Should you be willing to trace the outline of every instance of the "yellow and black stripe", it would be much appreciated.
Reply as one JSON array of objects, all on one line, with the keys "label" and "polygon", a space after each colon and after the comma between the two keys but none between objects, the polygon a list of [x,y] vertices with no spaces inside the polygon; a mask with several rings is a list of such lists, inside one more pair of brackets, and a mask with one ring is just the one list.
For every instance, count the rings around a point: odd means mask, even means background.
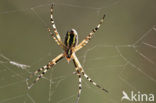
[{"label": "yellow and black stripe", "polygon": [[67,32],[65,38],[64,45],[65,43],[66,48],[65,53],[66,51],[67,58],[70,58],[72,54],[73,53],[72,48],[75,47],[78,41],[78,39],[77,35],[74,31],[73,28],[72,30]]}]

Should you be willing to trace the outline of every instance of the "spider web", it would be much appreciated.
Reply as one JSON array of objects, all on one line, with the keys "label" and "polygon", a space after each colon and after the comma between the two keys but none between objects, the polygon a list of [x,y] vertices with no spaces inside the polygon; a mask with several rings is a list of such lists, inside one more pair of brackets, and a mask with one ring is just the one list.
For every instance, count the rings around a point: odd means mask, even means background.
[{"label": "spider web", "polygon": [[72,62],[68,65],[65,59],[61,61],[52,69],[37,83],[33,87],[29,89],[29,83],[27,79],[30,75],[32,73],[37,69],[48,63],[52,59],[62,52],[61,50],[52,39],[47,31],[47,27],[51,26],[49,21],[50,15],[50,4],[55,3],[55,10],[54,16],[57,28],[61,35],[62,39],[67,30],[74,28],[78,31],[79,37],[79,41],[83,40],[91,30],[97,24],[104,12],[107,16],[104,23],[87,46],[78,52],[77,55],[87,74],[96,82],[110,91],[110,94],[104,93],[92,85],[83,78],[83,87],[81,97],[79,103],[94,103],[98,101],[98,103],[121,103],[122,91],[140,91],[144,93],[156,93],[156,68],[156,58],[155,54],[156,48],[156,22],[155,20],[156,16],[155,12],[156,6],[155,7],[156,2],[153,0],[149,1],[145,0],[132,1],[124,0],[108,0],[88,1],[65,0],[49,1],[51,0],[44,1],[40,0],[36,1],[29,0],[25,1],[20,1],[16,0],[8,2],[5,0],[0,2],[0,25],[2,29],[0,32],[0,87],[0,103],[75,103],[77,97],[78,87],[78,79],[76,75],[72,74],[75,69]]}]

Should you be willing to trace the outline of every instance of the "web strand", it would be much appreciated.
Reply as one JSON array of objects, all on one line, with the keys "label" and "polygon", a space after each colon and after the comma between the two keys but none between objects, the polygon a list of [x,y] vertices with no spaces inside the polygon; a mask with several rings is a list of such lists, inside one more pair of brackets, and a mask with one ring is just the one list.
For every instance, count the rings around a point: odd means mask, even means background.
[{"label": "web strand", "polygon": [[[115,90],[110,81],[111,80],[117,81],[124,84],[121,85],[133,90],[139,91],[139,88],[127,78],[126,74],[129,70],[129,75],[132,76],[137,72],[138,74],[138,78],[146,78],[150,84],[155,85],[156,81],[156,77],[145,71],[151,71],[156,72],[155,69],[156,64],[155,60],[156,56],[150,56],[150,54],[155,54],[156,44],[155,39],[148,40],[151,38],[156,38],[156,24],[152,25],[148,25],[148,29],[140,30],[139,33],[140,37],[138,37],[138,33],[135,33],[136,38],[137,37],[133,43],[128,43],[126,42],[122,44],[116,42],[107,44],[103,39],[98,39],[105,35],[106,38],[108,34],[103,34],[103,30],[108,30],[107,26],[108,25],[112,28],[108,31],[115,29],[110,26],[113,22],[117,23],[113,18],[112,8],[116,8],[123,3],[124,0],[111,0],[110,3],[106,4],[102,6],[82,5],[75,3],[69,3],[62,0],[58,1],[53,1],[57,8],[67,8],[71,10],[86,10],[89,12],[94,13],[94,15],[97,19],[107,11],[108,15],[108,18],[105,25],[106,29],[103,29],[95,34],[95,41],[90,41],[95,44],[93,46],[88,45],[80,52],[81,54],[78,53],[78,57],[84,68],[87,73],[93,74],[89,76],[93,77],[97,82],[105,85],[109,88],[111,93],[115,91],[121,92],[119,90]],[[41,65],[45,62],[51,59],[58,52],[54,46],[46,47],[51,49],[44,56],[38,57],[38,60],[34,61],[31,65],[24,62],[26,60],[20,61],[15,58],[11,59],[10,56],[15,57],[13,51],[16,47],[18,50],[17,54],[23,52],[21,49],[16,46],[13,48],[10,42],[14,42],[9,39],[5,41],[9,41],[9,45],[0,47],[0,49],[4,50],[2,54],[0,51],[0,71],[1,75],[0,80],[0,90],[10,90],[7,88],[14,88],[24,83],[22,93],[17,90],[13,95],[9,96],[4,94],[5,98],[0,97],[0,103],[7,103],[11,102],[15,100],[22,99],[24,103],[40,103],[40,100],[47,101],[50,103],[71,103],[75,102],[77,90],[73,87],[78,87],[78,84],[70,84],[72,88],[68,88],[69,83],[65,82],[71,78],[75,81],[78,81],[72,73],[66,73],[75,69],[71,65],[67,66],[68,64],[64,61],[57,66],[54,71],[50,71],[47,75],[42,78],[38,84],[34,85],[29,88],[29,82],[27,79],[28,76]],[[14,18],[14,15],[26,14],[31,12],[31,15],[23,15],[27,17],[34,16],[39,21],[43,28],[47,30],[47,27],[50,27],[50,12],[44,11],[46,10],[50,10],[51,1],[48,0],[43,3],[38,4],[34,3],[32,7],[30,4],[24,8],[20,8],[19,5],[14,4],[18,8],[7,10],[1,10],[0,14],[2,18],[6,18],[5,22],[9,21],[13,28],[7,28],[3,24],[2,29],[6,30],[5,35],[13,36],[9,31],[20,31],[19,29],[13,30],[12,29],[16,29],[12,26],[20,27],[12,23],[12,18]],[[115,96],[111,97],[104,94],[93,87],[86,81],[82,79],[83,90],[86,91],[84,94],[82,93],[84,101],[87,97],[85,95],[87,91],[88,95],[94,96],[98,95],[98,97],[103,99],[108,102],[113,103],[120,103],[120,100],[117,100]],[[75,91],[73,91],[67,95],[59,92],[60,86],[67,86],[61,90],[69,89],[69,91],[74,88]],[[48,21],[44,18],[42,13],[43,11],[49,13]],[[27,29],[23,23],[23,28],[25,29],[22,35],[27,35]],[[136,61],[132,61],[131,55],[138,57]],[[43,95],[38,97],[31,92],[35,92]],[[64,31],[63,30],[64,26],[62,22],[60,30]],[[119,38],[118,34],[112,34],[116,36],[111,37],[112,39],[115,37]],[[33,42],[34,44],[39,37],[35,37]],[[45,86],[44,91],[39,88],[44,85]],[[41,43],[36,45],[42,45],[42,43],[46,41],[40,41]],[[45,53],[41,48],[39,52]],[[21,45],[25,46],[23,41],[22,40]],[[36,56],[29,58],[30,61]],[[146,61],[144,64],[139,61]],[[97,40],[102,40],[99,44]],[[147,66],[152,68],[142,68]],[[65,24],[68,26],[71,23],[69,20],[69,24]],[[74,15],[72,18],[76,17],[78,15]],[[51,37],[49,40],[51,46]],[[120,15],[117,11],[116,15]],[[81,31],[85,32],[85,28]],[[21,16],[16,20],[21,19]],[[39,11],[44,8],[45,10]],[[79,18],[84,15],[80,15]],[[0,95],[3,95],[1,91]],[[55,15],[60,15],[56,13]],[[58,96],[55,100],[54,98]],[[13,50],[8,49],[12,48]],[[45,57],[48,55],[48,58]],[[66,18],[60,17],[64,19]],[[47,31],[47,35],[49,35]],[[4,41],[1,39],[0,41]],[[29,49],[26,50],[29,51]],[[24,41],[25,42],[29,41]]]}]

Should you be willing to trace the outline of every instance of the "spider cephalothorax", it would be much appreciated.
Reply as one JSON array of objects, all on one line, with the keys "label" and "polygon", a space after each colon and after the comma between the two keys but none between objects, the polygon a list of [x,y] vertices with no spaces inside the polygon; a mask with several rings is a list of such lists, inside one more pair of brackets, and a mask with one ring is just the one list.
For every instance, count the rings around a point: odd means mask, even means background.
[{"label": "spider cephalothorax", "polygon": [[76,30],[75,29],[71,29],[69,32],[68,30],[65,36],[65,41],[64,42],[65,46],[65,50],[64,48],[65,52],[66,58],[68,62],[70,61],[71,57],[71,56],[74,51],[75,46],[77,46],[78,40],[78,35]]},{"label": "spider cephalothorax", "polygon": [[101,89],[106,92],[108,92],[107,90],[103,88],[99,85],[94,82],[85,72],[78,59],[75,53],[77,51],[84,47],[89,41],[92,37],[95,32],[99,29],[101,24],[103,23],[105,15],[103,17],[98,25],[93,29],[92,30],[84,40],[78,44],[78,35],[75,29],[72,29],[66,33],[65,38],[65,39],[64,43],[63,43],[59,34],[55,25],[53,17],[53,5],[52,3],[51,10],[51,18],[50,20],[52,24],[52,26],[54,30],[55,36],[51,31],[49,27],[48,30],[51,35],[56,42],[64,51],[65,52],[60,54],[52,60],[46,65],[40,68],[33,73],[33,75],[36,75],[42,71],[42,73],[38,75],[38,76],[35,80],[32,85],[37,82],[40,78],[42,78],[45,73],[51,68],[55,65],[58,63],[56,62],[58,62],[65,57],[66,58],[68,62],[72,59],[75,67],[76,73],[78,75],[79,83],[79,87],[77,102],[75,103],[78,103],[80,97],[82,86],[81,82],[82,84],[81,76],[83,76],[91,83],[97,87]]}]

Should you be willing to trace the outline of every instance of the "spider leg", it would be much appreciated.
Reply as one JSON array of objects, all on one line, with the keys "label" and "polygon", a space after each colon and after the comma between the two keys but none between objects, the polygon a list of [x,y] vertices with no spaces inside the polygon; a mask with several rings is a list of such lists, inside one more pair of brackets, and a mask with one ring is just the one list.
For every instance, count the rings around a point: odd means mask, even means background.
[{"label": "spider leg", "polygon": [[51,31],[49,27],[48,30],[51,35],[57,44],[62,48],[66,47],[65,46],[61,44],[61,43],[54,35]]},{"label": "spider leg", "polygon": [[[55,58],[51,61],[48,64],[39,69],[34,72],[34,75],[35,75],[41,71],[43,71],[34,81],[32,85],[35,84],[40,78],[42,78],[44,74],[47,72],[49,69],[52,68],[54,65],[56,65],[57,62],[60,61],[64,57],[64,53],[62,53]],[[44,71],[43,70],[44,70]]]},{"label": "spider leg", "polygon": [[50,19],[52,26],[54,30],[54,33],[56,34],[57,40],[61,43],[59,44],[63,45],[61,38],[57,30],[53,17],[53,8],[54,4],[52,4],[51,7],[51,19]]},{"label": "spider leg", "polygon": [[75,65],[77,65],[80,70],[81,74],[91,83],[95,86],[99,88],[100,89],[101,89],[106,92],[108,93],[108,90],[104,89],[106,88],[103,88],[92,80],[84,71],[76,55],[75,54],[74,52],[72,56],[73,58],[74,63],[75,61]]},{"label": "spider leg", "polygon": [[103,22],[106,15],[104,15],[102,19],[101,19],[99,24],[93,29],[92,30],[86,38],[80,43],[78,45],[75,49],[75,51],[78,51],[79,50],[87,44],[92,37],[94,33],[95,35],[95,33],[100,27]]},{"label": "spider leg", "polygon": [[75,65],[76,74],[78,75],[79,81],[79,89],[76,103],[78,103],[78,102],[80,98],[82,87],[82,82],[81,75],[79,69],[74,60],[73,58],[74,67]]}]

